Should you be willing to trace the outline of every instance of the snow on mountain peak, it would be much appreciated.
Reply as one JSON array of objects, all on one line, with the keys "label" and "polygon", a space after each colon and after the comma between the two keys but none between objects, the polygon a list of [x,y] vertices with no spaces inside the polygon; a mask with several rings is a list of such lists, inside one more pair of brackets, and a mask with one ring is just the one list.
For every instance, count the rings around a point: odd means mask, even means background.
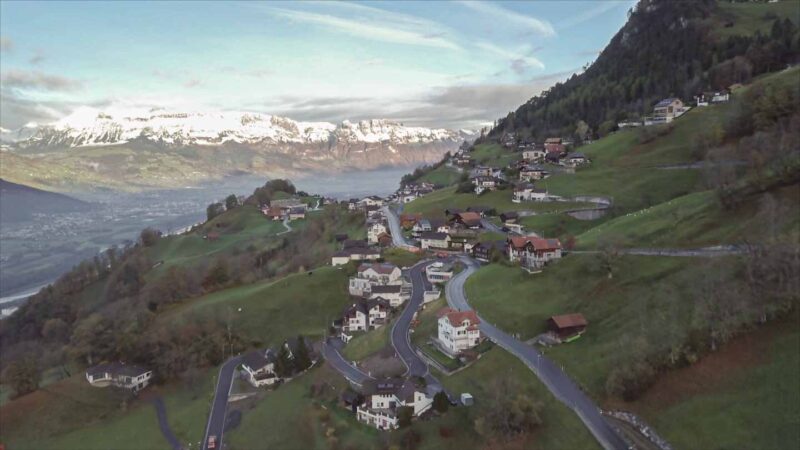
[{"label": "snow on mountain peak", "polygon": [[421,127],[407,127],[399,123],[384,119],[362,120],[356,123],[346,120],[337,125],[327,122],[300,122],[288,118],[251,112],[215,111],[180,112],[158,109],[111,107],[102,110],[91,107],[80,107],[69,115],[49,125],[37,127],[35,134],[26,139],[30,145],[68,146],[69,147],[118,144],[142,138],[165,144],[219,145],[226,142],[249,143],[288,143],[305,144],[331,142],[331,137],[337,141],[351,142],[401,144],[420,144],[441,141],[456,142],[471,134],[443,129],[432,129]]}]

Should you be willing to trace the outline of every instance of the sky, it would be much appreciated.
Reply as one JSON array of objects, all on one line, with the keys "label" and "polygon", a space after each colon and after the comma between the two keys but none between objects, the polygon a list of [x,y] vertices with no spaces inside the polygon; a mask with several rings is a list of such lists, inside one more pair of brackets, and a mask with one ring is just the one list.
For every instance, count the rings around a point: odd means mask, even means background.
[{"label": "sky", "polygon": [[592,61],[624,23],[635,0],[593,1],[469,2],[243,2],[0,2],[0,127],[14,129],[31,122],[43,124],[55,121],[81,106],[104,108],[161,108],[169,110],[225,110],[261,112],[306,121],[330,121],[388,118],[416,126],[476,129],[504,115],[558,81],[562,81]]}]

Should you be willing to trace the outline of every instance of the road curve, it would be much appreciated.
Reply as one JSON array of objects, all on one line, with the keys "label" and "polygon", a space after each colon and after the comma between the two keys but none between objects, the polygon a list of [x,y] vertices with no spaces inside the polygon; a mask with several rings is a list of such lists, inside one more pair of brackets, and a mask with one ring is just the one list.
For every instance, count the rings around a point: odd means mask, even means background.
[{"label": "road curve", "polygon": [[387,205],[382,208],[386,216],[394,246],[406,249],[412,248],[416,249],[416,247],[408,242],[405,238],[402,231],[397,214],[393,209]]},{"label": "road curve", "polygon": [[226,361],[221,367],[219,372],[212,405],[207,425],[201,447],[205,449],[208,444],[208,438],[213,435],[217,437],[217,448],[221,448],[224,430],[228,399],[232,386],[233,378],[237,368],[241,362],[241,356],[235,356]]},{"label": "road curve", "polygon": [[[606,449],[628,449],[629,445],[605,419],[601,414],[600,410],[574,383],[559,367],[550,360],[542,355],[534,348],[518,340],[487,322],[481,318],[480,330],[494,342],[521,360],[540,379],[556,398],[573,410],[579,417],[601,445]],[[467,301],[464,289],[464,283],[479,267],[476,261],[463,255],[460,259],[467,267],[451,279],[446,288],[446,296],[448,304],[455,309],[462,310],[471,309]]]},{"label": "road curve", "polygon": [[366,381],[373,378],[356,367],[349,361],[344,358],[339,351],[336,344],[335,339],[341,342],[338,338],[327,338],[323,343],[322,349],[325,360],[338,372],[351,383],[361,386]]}]

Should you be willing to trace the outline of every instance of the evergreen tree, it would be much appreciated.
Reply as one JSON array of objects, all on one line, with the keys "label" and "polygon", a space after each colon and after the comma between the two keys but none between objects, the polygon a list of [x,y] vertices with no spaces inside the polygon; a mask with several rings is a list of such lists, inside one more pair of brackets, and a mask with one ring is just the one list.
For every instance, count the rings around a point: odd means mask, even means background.
[{"label": "evergreen tree", "polygon": [[275,366],[275,372],[278,376],[283,378],[287,377],[291,375],[293,371],[293,367],[292,362],[289,356],[289,353],[285,345],[281,345],[276,359]]},{"label": "evergreen tree", "polygon": [[298,345],[296,350],[294,354],[294,366],[297,371],[301,371],[306,369],[310,366],[312,362],[309,353],[308,347],[302,335],[299,335],[297,339],[298,339]]}]

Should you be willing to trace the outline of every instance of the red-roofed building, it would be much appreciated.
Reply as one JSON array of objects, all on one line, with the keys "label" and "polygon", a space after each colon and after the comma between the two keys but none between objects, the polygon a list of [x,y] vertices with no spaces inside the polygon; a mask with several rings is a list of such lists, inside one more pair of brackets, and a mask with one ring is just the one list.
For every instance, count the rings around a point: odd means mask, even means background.
[{"label": "red-roofed building", "polygon": [[456,356],[463,351],[474,347],[480,343],[481,339],[481,333],[479,329],[480,320],[475,311],[470,310],[464,311],[459,311],[449,308],[445,308],[438,313],[438,339],[440,347],[451,356]]},{"label": "red-roofed building", "polygon": [[573,340],[583,334],[588,324],[588,322],[582,314],[578,313],[571,314],[553,316],[547,320],[548,328],[562,340],[567,341]]},{"label": "red-roofed building", "polygon": [[546,138],[544,145],[546,152],[550,154],[560,154],[564,152],[565,148],[561,138],[556,137]]},{"label": "red-roofed building", "polygon": [[512,236],[507,241],[508,257],[511,262],[518,261],[523,267],[530,268],[540,268],[552,260],[561,258],[562,254],[562,245],[558,239],[549,239],[531,236]]}]

